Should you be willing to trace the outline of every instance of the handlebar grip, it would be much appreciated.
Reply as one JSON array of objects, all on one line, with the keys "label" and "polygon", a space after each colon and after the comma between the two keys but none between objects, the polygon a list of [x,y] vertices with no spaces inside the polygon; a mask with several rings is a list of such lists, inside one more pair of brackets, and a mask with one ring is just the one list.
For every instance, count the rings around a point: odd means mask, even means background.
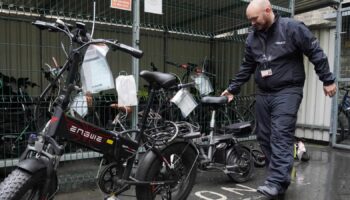
[{"label": "handlebar grip", "polygon": [[57,28],[56,24],[54,23],[47,22],[39,20],[36,20],[36,21],[32,23],[32,24],[36,26],[40,29],[43,30],[47,29],[56,30]]},{"label": "handlebar grip", "polygon": [[195,82],[189,82],[191,83],[179,84],[177,86],[178,89],[187,88],[195,86]]},{"label": "handlebar grip", "polygon": [[118,43],[116,43],[114,44],[116,48],[135,57],[137,58],[141,58],[143,55],[143,51],[132,47],[124,44]]},{"label": "handlebar grip", "polygon": [[172,65],[178,67],[179,67],[179,65],[175,63],[170,61],[166,61],[167,64]]}]

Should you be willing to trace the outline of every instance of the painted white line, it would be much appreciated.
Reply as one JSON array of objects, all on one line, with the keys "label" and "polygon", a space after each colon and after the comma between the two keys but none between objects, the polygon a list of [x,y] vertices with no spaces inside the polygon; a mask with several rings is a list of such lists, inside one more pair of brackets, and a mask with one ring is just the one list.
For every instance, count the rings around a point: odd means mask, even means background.
[{"label": "painted white line", "polygon": [[242,188],[235,188],[221,187],[221,189],[237,194],[242,196],[245,195],[239,192],[236,191],[256,192],[257,192],[257,190],[253,188],[243,185],[239,184],[236,185]]},{"label": "painted white line", "polygon": [[[199,191],[195,193],[196,196],[202,199],[209,200],[227,200],[227,197],[219,193],[214,192],[210,191]],[[204,194],[206,193],[209,193],[217,196],[221,198],[213,199],[203,195]]]}]

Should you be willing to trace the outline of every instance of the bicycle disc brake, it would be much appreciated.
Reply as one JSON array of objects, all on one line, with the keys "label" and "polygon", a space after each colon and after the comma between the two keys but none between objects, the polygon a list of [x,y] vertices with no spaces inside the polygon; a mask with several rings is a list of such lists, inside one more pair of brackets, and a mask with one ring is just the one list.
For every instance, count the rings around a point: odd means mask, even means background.
[{"label": "bicycle disc brake", "polygon": [[98,185],[102,192],[107,193],[105,194],[110,194],[114,193],[120,189],[123,185],[120,180],[122,176],[123,172],[123,167],[119,165],[116,163],[111,163],[105,167],[104,168],[99,175],[98,180]]}]

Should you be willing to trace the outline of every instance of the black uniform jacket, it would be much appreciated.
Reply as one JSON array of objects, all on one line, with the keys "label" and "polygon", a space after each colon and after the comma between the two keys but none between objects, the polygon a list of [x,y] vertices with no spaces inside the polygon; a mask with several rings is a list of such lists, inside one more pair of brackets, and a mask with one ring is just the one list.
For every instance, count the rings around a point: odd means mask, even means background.
[{"label": "black uniform jacket", "polygon": [[255,79],[258,89],[258,93],[274,93],[278,92],[286,93],[293,92],[302,93],[302,89],[305,81],[305,73],[303,61],[303,54],[307,56],[314,65],[320,80],[326,85],[334,84],[335,78],[330,71],[327,57],[322,49],[320,48],[319,43],[304,23],[295,20],[290,18],[284,18],[276,15],[275,21],[271,27],[266,31],[260,31],[254,30],[249,33],[246,40],[245,57],[235,78],[231,80],[228,89],[231,94],[238,94],[240,90],[240,86],[249,80],[251,74],[255,73]]}]

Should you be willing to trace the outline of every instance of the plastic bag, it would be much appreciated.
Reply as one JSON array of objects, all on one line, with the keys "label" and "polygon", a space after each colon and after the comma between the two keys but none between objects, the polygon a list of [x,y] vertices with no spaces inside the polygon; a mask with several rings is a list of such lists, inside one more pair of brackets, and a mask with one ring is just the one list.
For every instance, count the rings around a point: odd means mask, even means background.
[{"label": "plastic bag", "polygon": [[184,117],[186,118],[196,107],[198,105],[197,103],[194,99],[191,93],[186,89],[180,89],[176,94],[170,101],[177,105],[177,107],[179,107],[183,116]]},{"label": "plastic bag", "polygon": [[195,84],[196,89],[199,91],[200,95],[207,95],[214,91],[211,83],[209,79],[206,75],[202,74],[193,77]]},{"label": "plastic bag", "polygon": [[119,75],[116,79],[116,88],[118,95],[118,105],[123,106],[135,106],[138,104],[137,99],[136,83],[133,75]]},{"label": "plastic bag", "polygon": [[90,45],[87,50],[85,54],[83,63],[81,69],[80,75],[81,75],[82,88],[84,93],[89,92],[93,94],[98,93],[101,91],[107,90],[115,88],[114,83],[114,79],[112,73],[105,57],[109,49],[107,45]]}]

